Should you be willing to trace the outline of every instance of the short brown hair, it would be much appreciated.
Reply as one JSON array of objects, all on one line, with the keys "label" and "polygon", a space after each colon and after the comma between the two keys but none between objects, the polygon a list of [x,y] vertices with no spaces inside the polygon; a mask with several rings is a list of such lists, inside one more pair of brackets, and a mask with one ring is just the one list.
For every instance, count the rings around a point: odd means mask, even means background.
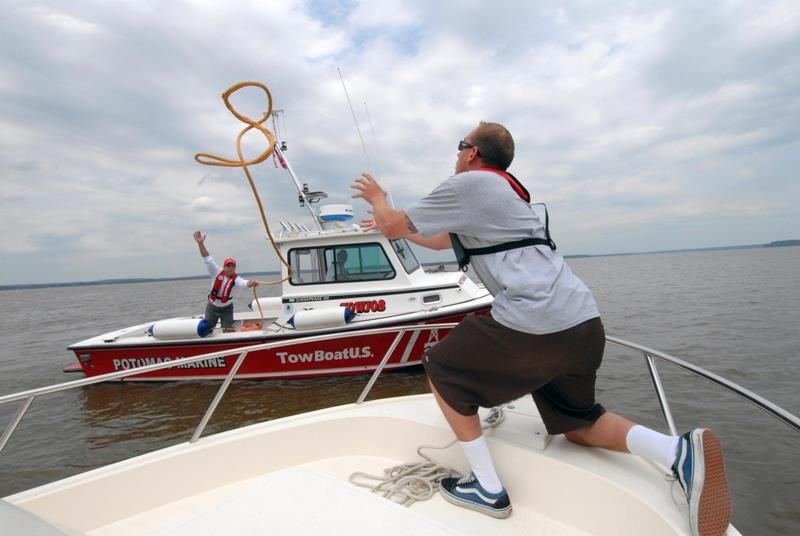
[{"label": "short brown hair", "polygon": [[515,147],[513,138],[508,130],[501,124],[481,121],[478,126],[471,134],[471,143],[478,148],[481,159],[487,166],[505,171],[510,165],[513,160]]}]

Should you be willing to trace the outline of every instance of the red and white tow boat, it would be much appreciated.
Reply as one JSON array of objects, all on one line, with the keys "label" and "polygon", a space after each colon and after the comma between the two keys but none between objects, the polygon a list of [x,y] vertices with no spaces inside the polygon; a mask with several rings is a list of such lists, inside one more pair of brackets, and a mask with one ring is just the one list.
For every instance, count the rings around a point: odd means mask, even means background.
[{"label": "red and white tow boat", "polygon": [[[486,314],[493,298],[483,286],[475,283],[462,272],[425,272],[405,240],[389,240],[377,231],[365,232],[351,222],[352,208],[347,205],[325,205],[317,212],[313,204],[326,195],[301,186],[277,142],[274,151],[298,189],[300,201],[313,216],[315,229],[281,221],[282,233],[274,241],[292,269],[291,277],[283,282],[281,297],[262,298],[250,304],[252,311],[235,312],[234,332],[223,332],[219,326],[206,336],[200,336],[202,314],[150,322],[103,334],[71,345],[80,365],[65,368],[92,376],[239,347],[278,341],[293,341],[292,345],[250,353],[236,378],[261,379],[357,374],[374,370],[400,331],[413,325],[458,322],[468,314]],[[128,378],[138,380],[169,380],[224,379],[236,360],[234,355],[169,368]],[[448,330],[407,331],[394,349],[386,368],[393,369],[419,364],[424,350],[444,336]],[[351,333],[350,337],[318,342],[305,342],[310,336],[341,332]],[[359,334],[365,329],[395,327],[393,332],[368,335]],[[284,265],[281,277],[289,277]]]}]

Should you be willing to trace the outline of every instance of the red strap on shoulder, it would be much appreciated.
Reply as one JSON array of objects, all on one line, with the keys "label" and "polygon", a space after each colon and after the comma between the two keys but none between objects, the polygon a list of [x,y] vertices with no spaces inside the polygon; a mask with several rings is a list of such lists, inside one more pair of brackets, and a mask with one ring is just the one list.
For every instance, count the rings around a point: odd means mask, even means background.
[{"label": "red strap on shoulder", "polygon": [[234,273],[229,277],[224,288],[222,286],[222,281],[226,275],[221,270],[216,277],[209,297],[213,300],[219,299],[222,303],[226,303],[230,298],[230,294],[238,275]]},{"label": "red strap on shoulder", "polygon": [[511,186],[521,199],[529,203],[531,199],[529,193],[521,183],[521,182],[512,175],[504,171],[495,168],[483,167],[478,170],[481,171],[486,171],[494,173],[504,178]]}]

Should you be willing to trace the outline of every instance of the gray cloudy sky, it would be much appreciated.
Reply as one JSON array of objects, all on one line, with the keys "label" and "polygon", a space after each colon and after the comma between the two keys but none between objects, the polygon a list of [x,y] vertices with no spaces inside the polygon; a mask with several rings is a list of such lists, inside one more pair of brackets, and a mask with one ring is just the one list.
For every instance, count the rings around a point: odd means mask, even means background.
[{"label": "gray cloudy sky", "polygon": [[[225,110],[219,94],[239,80],[259,80],[271,87],[276,107],[284,109],[290,159],[303,180],[330,193],[333,202],[347,202],[351,180],[367,167],[336,69],[341,67],[377,171],[399,206],[410,203],[452,173],[458,140],[482,119],[504,123],[516,137],[517,157],[511,169],[550,210],[553,235],[565,254],[623,252],[754,243],[800,237],[800,185],[800,5],[797,1],[703,2],[566,2],[404,1],[264,0],[247,2],[49,1],[0,0],[0,224],[0,284],[203,274],[191,231],[206,230],[209,248],[217,257],[238,256],[242,272],[276,269],[277,264],[264,239],[258,211],[241,170],[203,167],[192,160],[197,150],[235,156],[234,139],[242,125]],[[304,220],[286,175],[266,163],[253,170],[271,219]],[[242,110],[256,117],[264,108],[254,93],[235,100]],[[379,148],[373,145],[363,104],[367,101]],[[256,135],[248,139],[248,155],[262,151]]]}]

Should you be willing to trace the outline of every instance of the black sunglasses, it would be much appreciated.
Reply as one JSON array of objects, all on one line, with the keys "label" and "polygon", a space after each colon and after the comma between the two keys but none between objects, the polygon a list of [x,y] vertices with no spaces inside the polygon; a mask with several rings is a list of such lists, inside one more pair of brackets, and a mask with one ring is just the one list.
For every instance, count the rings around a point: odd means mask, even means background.
[{"label": "black sunglasses", "polygon": [[476,147],[476,146],[470,143],[463,140],[460,140],[458,146],[458,151],[462,151],[464,149],[470,149]]}]

